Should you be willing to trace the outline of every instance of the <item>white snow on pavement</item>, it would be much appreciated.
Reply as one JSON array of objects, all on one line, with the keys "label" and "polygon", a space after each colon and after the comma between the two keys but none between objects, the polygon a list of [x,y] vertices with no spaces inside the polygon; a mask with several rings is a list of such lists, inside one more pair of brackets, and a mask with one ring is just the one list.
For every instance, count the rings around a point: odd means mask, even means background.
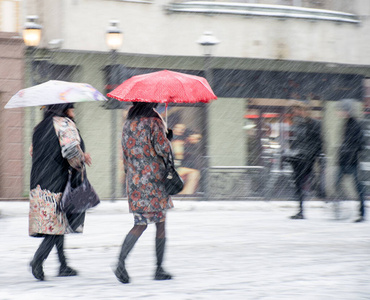
[{"label": "white snow on pavement", "polygon": [[297,206],[295,202],[267,201],[175,201],[175,208],[168,213],[167,230],[168,242],[164,265],[165,269],[174,275],[174,280],[159,282],[152,279],[155,266],[154,240],[156,226],[150,225],[127,258],[127,267],[132,283],[125,285],[118,282],[112,271],[115,266],[122,241],[134,223],[126,201],[104,202],[87,213],[84,234],[67,235],[65,242],[67,259],[70,265],[79,271],[79,277],[56,277],[59,266],[55,248],[44,264],[46,281],[40,282],[34,279],[28,265],[42,239],[28,237],[28,202],[0,202],[0,300],[21,299],[183,299],[315,299],[370,299],[370,222],[352,223],[357,213],[357,202],[342,203],[343,220],[334,220],[331,205],[323,202],[315,201],[306,202],[306,220],[291,220],[287,217],[296,212]]}]

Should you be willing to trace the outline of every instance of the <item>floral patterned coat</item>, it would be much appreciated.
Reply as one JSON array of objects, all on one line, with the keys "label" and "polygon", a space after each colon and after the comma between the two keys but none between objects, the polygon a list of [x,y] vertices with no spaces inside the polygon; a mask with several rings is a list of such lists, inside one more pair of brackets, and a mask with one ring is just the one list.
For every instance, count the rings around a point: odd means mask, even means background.
[{"label": "floral patterned coat", "polygon": [[159,212],[173,207],[173,203],[164,186],[163,179],[166,171],[165,162],[168,162],[171,146],[169,141],[166,136],[165,127],[161,119],[154,117],[135,117],[137,118],[127,120],[123,128],[122,142],[124,167],[126,174],[127,191],[130,211],[137,213]]}]

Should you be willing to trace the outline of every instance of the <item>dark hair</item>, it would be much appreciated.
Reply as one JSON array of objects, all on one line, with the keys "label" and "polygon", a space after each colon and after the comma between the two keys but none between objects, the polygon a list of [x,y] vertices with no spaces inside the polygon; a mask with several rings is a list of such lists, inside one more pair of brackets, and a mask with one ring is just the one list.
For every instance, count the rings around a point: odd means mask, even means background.
[{"label": "dark hair", "polygon": [[67,103],[65,104],[55,104],[46,106],[44,113],[44,118],[58,116],[64,117],[68,117],[66,113],[68,109],[74,108],[74,104],[72,103]]},{"label": "dark hair", "polygon": [[154,112],[154,108],[157,107],[158,103],[140,102],[133,102],[133,106],[130,109],[128,113],[128,119],[133,119],[137,117],[150,117],[161,118],[155,110]]}]

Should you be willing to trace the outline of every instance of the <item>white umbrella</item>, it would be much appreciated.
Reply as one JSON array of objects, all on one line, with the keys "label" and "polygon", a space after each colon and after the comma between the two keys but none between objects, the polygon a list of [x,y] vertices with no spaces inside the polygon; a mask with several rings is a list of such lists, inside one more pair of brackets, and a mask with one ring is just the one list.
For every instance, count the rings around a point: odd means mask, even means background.
[{"label": "white umbrella", "polygon": [[9,101],[5,106],[6,109],[11,108],[38,106],[57,104],[74,103],[92,101],[106,101],[107,99],[96,89],[90,85],[85,83],[79,83],[62,81],[50,80],[50,81],[18,91]]}]

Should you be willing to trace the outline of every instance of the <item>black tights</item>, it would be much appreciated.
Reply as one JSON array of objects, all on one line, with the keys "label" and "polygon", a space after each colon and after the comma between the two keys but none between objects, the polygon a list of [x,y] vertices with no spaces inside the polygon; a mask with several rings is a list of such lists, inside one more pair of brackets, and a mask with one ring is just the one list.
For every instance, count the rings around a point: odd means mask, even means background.
[{"label": "black tights", "polygon": [[41,243],[34,256],[34,260],[39,262],[41,263],[45,260],[46,260],[54,246],[55,245],[57,249],[58,257],[62,267],[66,267],[66,259],[64,253],[64,235],[45,235],[44,239]]},{"label": "black tights", "polygon": [[[147,225],[134,225],[134,227],[130,230],[129,234],[132,234],[139,238],[142,234],[147,228]],[[156,238],[165,238],[165,222],[158,222],[160,223],[156,223]]]}]

